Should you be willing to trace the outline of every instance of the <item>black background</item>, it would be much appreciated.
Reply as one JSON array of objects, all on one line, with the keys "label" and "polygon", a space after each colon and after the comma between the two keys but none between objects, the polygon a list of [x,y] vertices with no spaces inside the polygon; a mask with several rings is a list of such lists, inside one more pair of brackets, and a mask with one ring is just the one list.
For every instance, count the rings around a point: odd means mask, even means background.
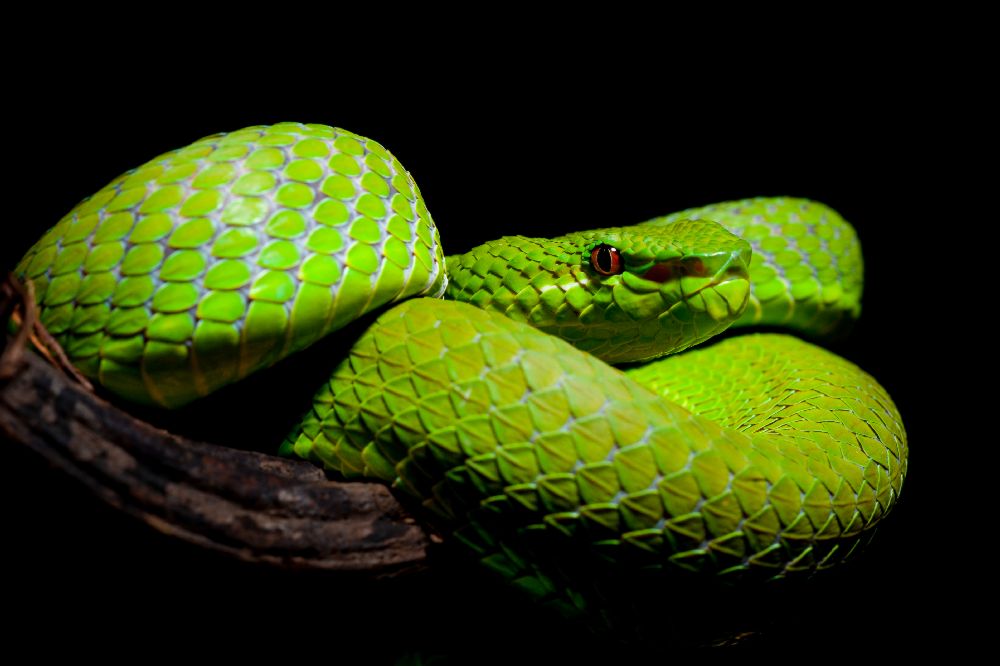
[{"label": "black background", "polygon": [[[800,598],[801,608],[781,615],[752,645],[767,647],[927,641],[947,635],[958,609],[952,592],[965,589],[954,572],[967,561],[953,514],[967,487],[941,484],[940,476],[958,474],[946,451],[956,436],[945,367],[959,362],[951,353],[940,354],[941,319],[918,313],[941,312],[935,276],[956,268],[941,229],[939,189],[946,124],[926,103],[933,93],[907,72],[862,78],[834,63],[819,72],[760,69],[718,71],[694,89],[665,70],[638,74],[569,72],[560,64],[508,73],[498,67],[436,77],[431,74],[457,67],[449,59],[423,69],[404,62],[372,84],[305,69],[298,78],[231,66],[224,72],[155,64],[119,77],[115,58],[95,59],[37,71],[16,80],[3,143],[7,192],[0,266],[11,268],[31,242],[80,200],[129,167],[210,133],[287,120],[338,125],[379,141],[395,154],[417,179],[449,253],[503,234],[549,235],[574,229],[633,223],[682,208],[747,196],[788,194],[820,200],[841,212],[858,230],[866,260],[865,310],[852,336],[834,349],[876,376],[895,399],[910,435],[911,463],[901,502],[862,561],[843,577]],[[545,617],[487,589],[475,575],[443,556],[439,569],[414,579],[376,583],[329,575],[276,571],[231,561],[161,535],[107,507],[29,454],[6,442],[0,498],[3,598],[14,615],[5,628],[10,638],[46,650],[57,647],[54,635],[85,650],[107,650],[110,637],[124,633],[162,649],[206,638],[218,647],[359,646],[374,652],[374,663],[415,647],[440,652],[458,633],[475,637],[458,643],[459,655],[478,648],[505,660],[525,638],[550,637],[541,654],[557,654],[567,646],[547,633]]]}]

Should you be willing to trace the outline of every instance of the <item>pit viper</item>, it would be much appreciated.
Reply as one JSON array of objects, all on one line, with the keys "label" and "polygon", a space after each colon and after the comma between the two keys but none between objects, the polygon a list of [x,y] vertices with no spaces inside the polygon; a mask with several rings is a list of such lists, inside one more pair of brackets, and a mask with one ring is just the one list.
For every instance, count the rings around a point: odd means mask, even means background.
[{"label": "pit viper", "polygon": [[765,324],[819,336],[860,315],[862,261],[856,233],[836,212],[821,203],[795,198],[755,198],[692,209],[632,226],[614,226],[551,238],[505,237],[446,259],[436,227],[413,178],[381,144],[342,129],[312,124],[282,123],[209,136],[127,172],[75,207],[29,250],[14,272],[34,282],[41,319],[82,373],[126,400],[176,408],[273,364],[370,311],[383,312],[333,369],[309,411],[281,446],[282,453],[304,457],[346,477],[382,480],[423,507],[430,522],[477,551],[484,564],[539,597],[552,596],[552,581],[516,543],[521,538],[574,544],[570,551],[598,553],[598,560],[729,579],[778,578],[832,567],[845,558],[894,506],[906,474],[908,444],[900,416],[884,388],[857,366],[799,338],[777,333],[739,335],[672,356],[734,326]]}]

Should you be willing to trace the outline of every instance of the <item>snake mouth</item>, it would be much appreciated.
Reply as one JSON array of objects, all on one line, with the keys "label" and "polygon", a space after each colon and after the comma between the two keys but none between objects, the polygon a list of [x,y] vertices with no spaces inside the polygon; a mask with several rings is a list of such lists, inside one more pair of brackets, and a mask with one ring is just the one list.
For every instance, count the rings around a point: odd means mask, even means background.
[{"label": "snake mouth", "polygon": [[725,285],[733,285],[739,283],[745,283],[749,286],[749,274],[744,266],[729,266],[725,269],[709,277],[681,279],[681,289],[686,298],[697,295],[707,289],[716,289]]},{"label": "snake mouth", "polygon": [[750,292],[750,283],[748,277],[731,277],[710,283],[686,296],[687,301],[697,310],[703,310],[717,322],[731,321],[740,316],[748,303]]},{"label": "snake mouth", "polygon": [[661,292],[666,289],[676,296],[674,289],[679,287],[681,301],[689,311],[706,313],[715,322],[733,321],[741,315],[747,304],[750,292],[749,266],[749,253],[742,251],[707,257],[703,260],[698,258],[665,262],[653,266],[646,273],[652,272],[654,278],[664,277],[675,280],[676,286],[669,286],[661,281]]},{"label": "snake mouth", "polygon": [[720,321],[739,316],[745,308],[748,301],[750,290],[750,281],[748,267],[748,262],[743,261],[741,256],[736,255],[708,276],[703,277],[685,276],[680,279],[680,285],[684,300],[696,310],[704,310],[715,320]]}]

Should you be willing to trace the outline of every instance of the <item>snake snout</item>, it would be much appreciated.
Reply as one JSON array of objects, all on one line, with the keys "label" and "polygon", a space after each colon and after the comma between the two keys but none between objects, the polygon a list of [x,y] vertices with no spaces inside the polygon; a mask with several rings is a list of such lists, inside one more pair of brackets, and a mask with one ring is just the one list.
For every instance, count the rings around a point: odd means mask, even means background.
[{"label": "snake snout", "polygon": [[[748,303],[750,291],[750,282],[749,269],[752,251],[749,245],[742,244],[730,252],[717,255],[714,272],[710,273],[712,277],[698,292],[702,295],[706,313],[719,324],[727,326],[741,315]],[[696,308],[701,304],[695,304]]]},{"label": "snake snout", "polygon": [[734,278],[749,279],[749,269],[752,257],[752,247],[747,243],[745,246],[733,251],[730,255],[729,259],[720,271],[731,279]]},{"label": "snake snout", "polygon": [[704,257],[703,261],[706,267],[705,274],[712,277],[714,285],[726,281],[736,279],[749,280],[749,270],[752,254],[752,248],[747,244],[741,242],[740,247],[735,248],[730,251]]}]

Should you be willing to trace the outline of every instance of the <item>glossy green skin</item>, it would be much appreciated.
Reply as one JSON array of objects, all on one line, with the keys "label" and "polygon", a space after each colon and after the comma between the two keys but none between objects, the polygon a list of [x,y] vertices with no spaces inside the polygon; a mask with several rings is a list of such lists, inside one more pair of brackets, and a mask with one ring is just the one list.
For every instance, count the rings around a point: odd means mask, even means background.
[{"label": "glossy green skin", "polygon": [[[609,363],[641,361],[684,350],[723,331],[740,315],[748,301],[747,267],[750,261],[750,246],[713,222],[684,221],[666,226],[612,228],[573,233],[553,239],[505,237],[448,259],[449,284],[445,297],[466,302],[522,322],[566,340]],[[591,251],[600,243],[618,248],[626,269],[619,275],[600,275],[590,265]],[[655,281],[640,277],[657,263],[671,266],[679,279]],[[684,269],[693,261],[701,262],[701,276]]]},{"label": "glossy green skin", "polygon": [[374,141],[328,126],[284,123],[210,136],[159,157],[123,175],[77,206],[29,250],[14,272],[35,281],[42,321],[85,375],[130,400],[175,408],[272,364],[364,314],[394,300],[422,294],[440,295],[446,282],[439,236],[413,179],[390,153]]},{"label": "glossy green skin", "polygon": [[[895,502],[904,480],[907,456],[905,433],[892,401],[877,382],[854,365],[815,346],[785,335],[744,335],[707,348],[616,371],[597,358],[631,361],[674,352],[741,319],[749,301],[746,244],[713,223],[679,222],[572,234],[554,240],[504,238],[448,260],[451,279],[446,295],[476,304],[411,300],[384,314],[354,347],[283,448],[349,476],[379,478],[420,499],[439,522],[475,548],[486,563],[544,598],[552,595],[551,570],[534,570],[517,551],[514,537],[551,532],[582,542],[611,559],[720,575],[725,578],[772,577],[827,568],[843,560]],[[640,278],[651,262],[696,257],[709,267],[707,278],[684,277],[657,285]],[[813,311],[795,322],[823,319],[826,328],[857,313],[857,301],[829,288],[836,298],[813,298]],[[627,267],[623,275],[599,276],[589,265],[589,250],[601,241],[619,245]],[[839,221],[822,205],[796,199],[730,203],[728,210],[773,205],[783,215],[820,210]],[[760,312],[773,316],[781,299],[756,297]],[[605,345],[600,330],[616,323],[622,336]],[[545,294],[565,295],[548,306]],[[507,535],[496,539],[498,521]],[[714,294],[702,301],[687,294]],[[543,331],[562,331],[563,340]]]},{"label": "glossy green skin", "polygon": [[[363,313],[410,296],[442,296],[455,300],[411,299],[387,310],[355,344],[282,448],[351,477],[378,478],[422,502],[436,525],[476,549],[484,563],[540,598],[556,598],[570,581],[556,582],[567,563],[536,562],[527,541],[548,540],[574,553],[599,553],[607,562],[735,576],[777,577],[829,567],[846,557],[896,502],[906,472],[906,435],[892,400],[872,378],[847,361],[786,335],[744,336],[620,372],[604,362],[638,361],[680,351],[738,323],[768,323],[821,334],[859,313],[861,258],[855,233],[833,210],[800,199],[754,199],[696,209],[634,227],[576,233],[555,239],[504,238],[448,259],[449,284],[437,232],[411,177],[382,146],[340,129],[288,123],[209,137],[127,173],[77,207],[27,253],[16,272],[35,280],[43,321],[86,375],[131,400],[180,405],[281,359]],[[590,251],[601,242],[621,249],[625,272],[602,277],[589,264]],[[669,266],[673,279],[645,280],[652,265]]]}]

